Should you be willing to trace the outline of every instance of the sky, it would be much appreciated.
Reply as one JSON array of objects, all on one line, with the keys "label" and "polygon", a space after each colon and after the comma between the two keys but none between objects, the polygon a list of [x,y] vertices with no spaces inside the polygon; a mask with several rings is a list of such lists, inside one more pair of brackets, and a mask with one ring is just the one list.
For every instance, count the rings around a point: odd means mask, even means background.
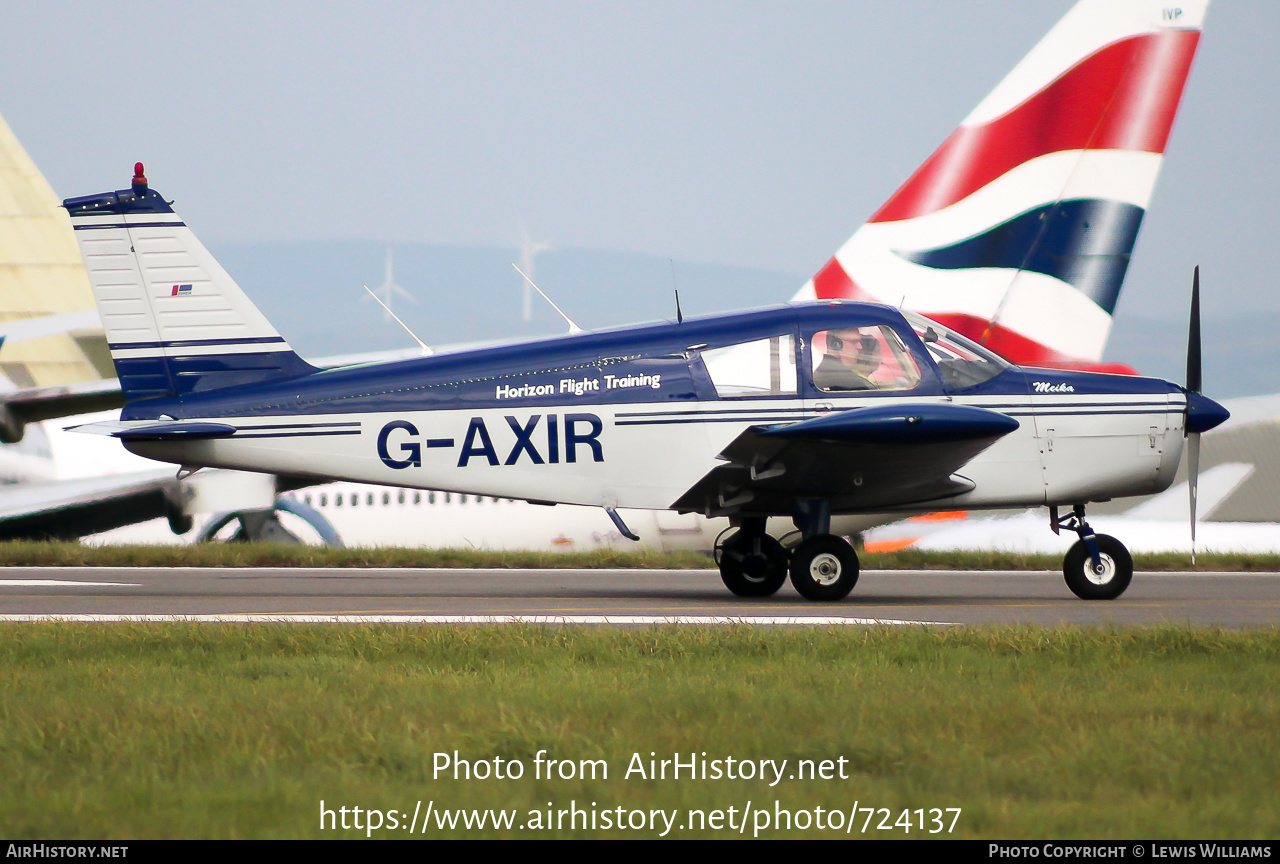
[{"label": "sky", "polygon": [[[1072,4],[1069,0],[849,0],[826,2],[735,0],[360,2],[8,3],[0,36],[0,111],[61,197],[126,187],[134,160],[145,161],[149,178],[210,245],[268,240],[366,240],[483,245],[514,245],[523,224],[532,238],[560,248],[610,249],[795,274],[797,286],[817,270]],[[1206,316],[1280,312],[1276,144],[1280,137],[1280,82],[1272,45],[1280,33],[1280,4],[1272,0],[1215,0],[1117,314],[1183,315],[1194,263],[1203,266]]]}]

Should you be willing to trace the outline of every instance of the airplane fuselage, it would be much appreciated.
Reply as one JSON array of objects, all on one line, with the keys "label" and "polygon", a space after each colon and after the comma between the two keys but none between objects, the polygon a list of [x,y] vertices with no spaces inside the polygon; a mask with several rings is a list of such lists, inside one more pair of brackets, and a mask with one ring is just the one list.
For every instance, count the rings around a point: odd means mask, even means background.
[{"label": "airplane fuselage", "polygon": [[[916,497],[871,472],[826,493],[833,513],[1072,504],[1161,491],[1171,484],[1181,452],[1187,399],[1181,387],[1156,379],[1005,367],[977,385],[951,380],[912,324],[894,309],[872,304],[835,303],[791,306],[670,324],[666,323],[325,372],[283,381],[134,402],[121,420],[153,423],[159,418],[233,426],[231,434],[188,440],[131,440],[127,446],[139,455],[184,465],[236,468],[573,504],[655,509],[679,508],[712,514],[783,515],[763,497],[734,504],[719,494],[696,502],[681,498],[719,463],[717,458],[745,429],[794,423],[839,412],[886,406],[965,405],[997,412],[1017,421],[1017,428],[996,440],[956,471],[962,488]],[[919,371],[886,390],[822,390],[815,381],[817,343],[822,333],[858,327],[891,329]],[[716,373],[717,368],[754,366],[755,372]]]}]

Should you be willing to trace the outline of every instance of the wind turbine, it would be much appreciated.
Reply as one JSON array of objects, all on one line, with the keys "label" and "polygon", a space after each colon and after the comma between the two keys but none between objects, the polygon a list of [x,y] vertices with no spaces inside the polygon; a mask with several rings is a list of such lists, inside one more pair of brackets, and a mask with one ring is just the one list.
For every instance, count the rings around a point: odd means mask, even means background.
[{"label": "wind turbine", "polygon": [[393,297],[398,295],[412,302],[416,302],[412,295],[394,282],[393,271],[392,249],[389,247],[386,254],[384,283],[376,289],[369,291],[383,306],[385,314],[385,320],[390,320],[395,316],[391,309]]},{"label": "wind turbine", "polygon": [[549,243],[532,241],[522,220],[519,221],[520,237],[517,243],[517,247],[520,253],[520,266],[517,268],[525,279],[523,286],[523,305],[522,316],[524,321],[530,321],[532,317],[531,285],[534,274],[534,256],[540,252],[548,251],[553,248]]}]

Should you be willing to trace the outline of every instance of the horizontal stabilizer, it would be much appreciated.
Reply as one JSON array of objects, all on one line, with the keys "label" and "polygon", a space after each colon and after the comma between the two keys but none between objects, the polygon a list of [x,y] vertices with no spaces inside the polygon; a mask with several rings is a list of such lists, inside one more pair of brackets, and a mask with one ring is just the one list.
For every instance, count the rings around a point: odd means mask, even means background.
[{"label": "horizontal stabilizer", "polygon": [[236,427],[226,424],[203,422],[175,422],[171,420],[145,422],[131,421],[104,421],[68,427],[67,431],[110,436],[126,441],[145,441],[186,440],[230,437],[238,431]]},{"label": "horizontal stabilizer", "polygon": [[117,381],[113,379],[100,381],[26,389],[0,394],[0,443],[15,443],[23,438],[26,424],[46,420],[119,408],[123,404],[124,398]]},{"label": "horizontal stabilizer", "polygon": [[1019,424],[1017,420],[1006,415],[980,408],[959,405],[938,404],[881,406],[830,413],[810,420],[762,430],[760,434],[771,437],[871,444],[919,444],[957,442],[999,438],[1017,429]]},{"label": "horizontal stabilizer", "polygon": [[237,431],[236,427],[224,424],[201,422],[167,423],[132,427],[111,433],[114,437],[129,441],[148,441],[183,440],[230,437]]}]

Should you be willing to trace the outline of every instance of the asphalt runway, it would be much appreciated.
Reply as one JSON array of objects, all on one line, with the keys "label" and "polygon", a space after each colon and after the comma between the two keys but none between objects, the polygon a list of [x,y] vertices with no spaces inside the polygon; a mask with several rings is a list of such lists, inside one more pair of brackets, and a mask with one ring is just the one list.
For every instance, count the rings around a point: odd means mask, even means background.
[{"label": "asphalt runway", "polygon": [[1113,626],[1174,623],[1235,628],[1280,625],[1280,573],[1137,573],[1127,594],[1115,601],[1087,602],[1073,597],[1058,572],[926,571],[864,571],[853,593],[842,602],[822,604],[805,601],[788,584],[771,599],[742,599],[729,594],[714,571],[381,569],[22,568],[0,570],[0,620],[30,620],[47,616],[75,616],[80,620],[117,620],[123,616],[248,620],[351,620],[348,616],[421,622],[519,620],[636,624],[672,621],[715,622],[734,620],[764,624],[1074,624]]}]

